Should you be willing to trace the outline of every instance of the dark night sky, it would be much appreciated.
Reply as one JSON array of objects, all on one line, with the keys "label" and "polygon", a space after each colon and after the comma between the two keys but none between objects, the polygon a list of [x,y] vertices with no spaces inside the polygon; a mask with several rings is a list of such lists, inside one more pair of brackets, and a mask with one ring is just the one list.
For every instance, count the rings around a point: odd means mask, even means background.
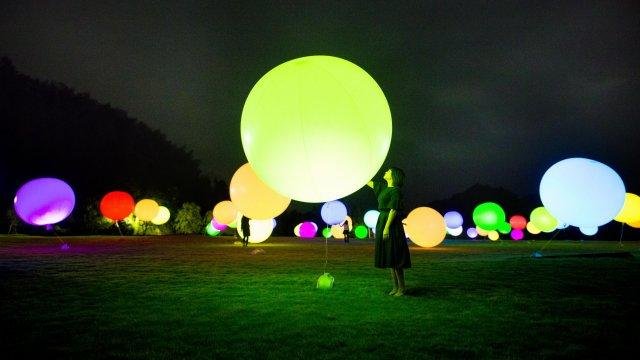
[{"label": "dark night sky", "polygon": [[534,6],[526,2],[451,2],[300,1],[264,3],[235,1],[221,2],[101,2],[97,5],[79,1],[19,1],[3,5],[0,14],[0,54],[10,57],[18,70],[34,77],[62,82],[101,101],[126,110],[130,115],[164,132],[171,141],[194,151],[206,174],[229,181],[236,168],[246,162],[240,140],[240,117],[244,101],[251,87],[264,73],[280,63],[301,56],[320,54],[339,56],[360,65],[376,79],[388,98],[393,118],[393,138],[386,164],[403,167],[409,178],[407,191],[415,204],[448,197],[478,182],[506,188],[520,194],[536,194],[539,181],[546,168],[565,157],[584,156],[607,163],[621,174],[629,192],[640,192],[636,157],[640,149],[640,5],[636,2],[542,2]]}]

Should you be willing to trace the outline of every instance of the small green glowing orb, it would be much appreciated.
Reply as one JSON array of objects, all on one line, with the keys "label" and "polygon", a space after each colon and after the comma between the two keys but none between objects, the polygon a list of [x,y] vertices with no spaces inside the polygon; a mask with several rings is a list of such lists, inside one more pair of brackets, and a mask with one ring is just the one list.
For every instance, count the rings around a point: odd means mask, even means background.
[{"label": "small green glowing orb", "polygon": [[327,227],[322,230],[322,233],[323,237],[327,238],[331,237],[332,233],[331,230],[332,229]]},{"label": "small green glowing orb", "polygon": [[[309,56],[288,61],[272,69],[261,78],[250,91],[243,108],[241,123],[241,140],[246,157],[259,178],[275,191],[289,198],[303,202],[315,203],[335,200],[351,194],[366,184],[376,174],[388,153],[392,132],[391,114],[385,95],[374,79],[362,69],[349,61],[329,56]],[[327,173],[326,169],[333,168],[337,164],[344,164],[340,171]]]},{"label": "small green glowing orb", "polygon": [[367,237],[368,233],[367,227],[363,225],[359,225],[354,229],[355,235],[358,239],[363,239]]},{"label": "small green glowing orb", "polygon": [[211,236],[215,236],[219,234],[220,232],[219,230],[215,229],[211,223],[209,223],[206,227],[205,232],[206,230],[207,235]]},{"label": "small green glowing orb", "polygon": [[331,289],[333,286],[334,281],[334,277],[332,276],[328,273],[325,273],[319,277],[317,281],[317,288],[325,290]]}]

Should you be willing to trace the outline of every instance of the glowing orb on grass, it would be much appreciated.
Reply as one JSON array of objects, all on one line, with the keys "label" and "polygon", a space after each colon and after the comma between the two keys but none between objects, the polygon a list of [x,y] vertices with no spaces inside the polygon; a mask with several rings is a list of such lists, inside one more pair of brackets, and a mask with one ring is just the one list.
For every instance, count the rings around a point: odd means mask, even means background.
[{"label": "glowing orb on grass", "polygon": [[[453,229],[447,227],[446,230],[448,234],[453,236],[457,236],[461,235],[463,231],[463,227],[461,226],[458,227]],[[446,222],[446,219],[445,220]]]},{"label": "glowing orb on grass", "polygon": [[122,220],[129,216],[133,212],[135,204],[133,197],[129,193],[122,191],[113,191],[106,194],[101,200],[99,205],[100,213],[105,217],[113,221],[117,221]]},{"label": "glowing orb on grass", "polygon": [[[270,70],[254,85],[245,102],[241,120],[241,140],[246,157],[259,178],[278,193],[297,201],[317,203],[342,198],[358,190],[376,174],[386,157],[390,144],[392,129],[391,115],[387,101],[378,83],[362,69],[349,61],[329,56],[308,56],[286,62]],[[333,168],[337,162],[350,165],[338,171],[328,173],[325,169]]]},{"label": "glowing orb on grass", "polygon": [[531,212],[530,217],[531,222],[538,229],[543,232],[551,232],[557,228],[558,222],[549,212],[545,207],[538,207]]},{"label": "glowing orb on grass", "polygon": [[347,215],[347,211],[346,206],[341,202],[337,200],[333,201],[327,202],[321,206],[321,216],[324,222],[329,225],[334,225],[343,223]]},{"label": "glowing orb on grass", "polygon": [[444,217],[447,228],[454,229],[461,227],[463,224],[463,220],[462,216],[459,212],[455,211],[450,211],[446,213],[445,212]]},{"label": "glowing orb on grass", "polygon": [[[254,219],[250,219],[249,222],[250,231],[249,240],[250,243],[260,243],[266,240],[271,236],[273,229],[273,223],[272,219],[264,219],[258,220]],[[241,238],[243,236],[243,232],[240,226],[236,228],[236,229]]]},{"label": "glowing orb on grass", "polygon": [[607,165],[593,160],[582,158],[569,158],[556,163],[547,170],[540,181],[540,197],[545,208],[559,221],[573,226],[589,228],[598,227],[611,221],[622,209],[625,199],[625,186],[619,175]]},{"label": "glowing orb on grass", "polygon": [[488,232],[488,238],[493,241],[497,241],[499,239],[499,235],[498,231],[494,230],[492,230]]},{"label": "glowing orb on grass", "polygon": [[365,213],[364,218],[364,222],[367,227],[371,228],[375,228],[377,223],[378,218],[380,213],[376,210],[370,210]]},{"label": "glowing orb on grass", "polygon": [[317,225],[316,225],[312,222],[303,222],[300,226],[299,231],[300,235],[299,236],[303,238],[312,238],[316,236],[317,229]]},{"label": "glowing orb on grass", "polygon": [[422,247],[433,247],[438,245],[444,240],[446,233],[446,226],[444,218],[440,213],[433,209],[428,207],[418,207],[410,212],[406,219],[406,228],[412,242]]},{"label": "glowing orb on grass", "polygon": [[322,274],[317,280],[317,285],[316,285],[318,289],[327,290],[332,288],[334,283],[334,277],[327,273]]},{"label": "glowing orb on grass", "polygon": [[146,221],[150,221],[155,218],[158,213],[160,207],[156,201],[151,199],[142,199],[136,204],[134,210],[134,214],[139,220]]},{"label": "glowing orb on grass", "polygon": [[239,213],[235,206],[232,202],[228,200],[224,200],[215,205],[213,212],[213,216],[217,222],[231,226],[230,224],[234,222],[238,216]]},{"label": "glowing orb on grass", "polygon": [[331,237],[332,233],[332,229],[327,227],[322,230],[322,235],[324,238],[328,238]]},{"label": "glowing orb on grass", "polygon": [[540,233],[542,231],[536,227],[533,222],[529,222],[526,226],[526,230],[531,234],[535,235]]},{"label": "glowing orb on grass", "polygon": [[591,236],[596,234],[598,230],[598,227],[579,227],[579,229],[584,235]]},{"label": "glowing orb on grass", "polygon": [[237,210],[252,219],[270,219],[276,217],[286,210],[292,200],[276,192],[259,179],[249,164],[244,164],[236,171],[231,180],[229,187],[230,198]]},{"label": "glowing orb on grass", "polygon": [[467,229],[466,233],[469,238],[473,239],[477,237],[478,235],[478,233],[476,229],[477,228],[471,227]]},{"label": "glowing orb on grass", "polygon": [[481,236],[488,236],[488,231],[482,228],[477,226],[476,229],[477,234]]},{"label": "glowing orb on grass", "polygon": [[27,182],[19,188],[14,199],[14,208],[17,215],[25,222],[32,225],[51,225],[60,222],[69,216],[75,205],[75,195],[71,187],[64,181],[54,178],[39,178]]},{"label": "glowing orb on grass", "polygon": [[500,224],[499,223],[498,229],[497,229],[499,233],[504,234],[508,234],[510,233],[512,229],[510,224],[508,222],[504,222]]},{"label": "glowing orb on grass", "polygon": [[368,230],[366,226],[364,225],[357,225],[354,231],[356,238],[361,239],[362,239],[366,238],[368,234]]},{"label": "glowing orb on grass", "polygon": [[622,208],[619,212],[614,219],[617,221],[625,223],[634,223],[640,221],[640,196],[632,193],[626,193],[624,203]]},{"label": "glowing orb on grass", "polygon": [[527,221],[525,217],[521,215],[514,215],[510,217],[509,222],[513,230],[514,229],[521,230],[526,228]]},{"label": "glowing orb on grass", "polygon": [[205,230],[207,234],[207,235],[211,236],[215,236],[219,234],[220,232],[220,231],[213,227],[214,226],[210,223],[206,226]]},{"label": "glowing orb on grass", "polygon": [[473,219],[475,224],[480,227],[488,231],[495,230],[505,221],[506,216],[504,211],[501,206],[496,203],[492,202],[486,202],[476,206],[473,212]]},{"label": "glowing orb on grass", "polygon": [[163,206],[160,206],[157,215],[150,221],[154,224],[157,225],[161,225],[167,223],[170,218],[170,213],[169,209]]},{"label": "glowing orb on grass", "polygon": [[521,230],[523,229],[513,229],[510,235],[513,240],[518,241],[523,239],[524,237],[524,232]]}]

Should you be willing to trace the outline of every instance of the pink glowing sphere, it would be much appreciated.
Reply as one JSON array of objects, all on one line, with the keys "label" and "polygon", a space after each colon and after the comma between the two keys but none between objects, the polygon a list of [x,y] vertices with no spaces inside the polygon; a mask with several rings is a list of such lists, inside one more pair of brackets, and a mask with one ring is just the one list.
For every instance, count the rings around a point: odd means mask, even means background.
[{"label": "pink glowing sphere", "polygon": [[64,181],[54,178],[39,178],[30,181],[21,186],[14,199],[14,207],[17,215],[25,222],[32,225],[49,225],[57,223],[63,220],[69,216],[73,209],[75,204],[75,195],[71,187]]},{"label": "pink glowing sphere", "polygon": [[222,224],[216,221],[214,217],[211,221],[211,226],[215,229],[219,231],[223,231],[227,229],[228,227],[228,225],[224,224]]},{"label": "pink glowing sphere", "polygon": [[513,229],[511,232],[511,238],[514,240],[518,241],[523,239],[524,238],[524,234],[523,230],[519,229]]},{"label": "pink glowing sphere", "polygon": [[300,226],[299,230],[300,234],[300,237],[305,238],[311,238],[315,237],[317,230],[317,225],[316,225],[312,222],[303,222]]}]

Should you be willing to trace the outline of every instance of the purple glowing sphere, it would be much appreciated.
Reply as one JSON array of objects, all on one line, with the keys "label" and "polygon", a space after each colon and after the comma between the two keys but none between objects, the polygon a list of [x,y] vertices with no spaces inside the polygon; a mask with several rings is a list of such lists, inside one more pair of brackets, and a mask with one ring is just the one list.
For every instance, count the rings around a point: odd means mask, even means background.
[{"label": "purple glowing sphere", "polygon": [[225,224],[222,224],[216,221],[214,217],[211,221],[211,226],[215,229],[219,231],[223,231],[227,229],[229,227]]},{"label": "purple glowing sphere", "polygon": [[478,233],[475,227],[471,227],[467,229],[466,233],[468,237],[472,239],[477,237],[478,235]]},{"label": "purple glowing sphere", "polygon": [[520,229],[513,229],[511,232],[511,238],[516,241],[522,240],[524,237],[524,232]]},{"label": "purple glowing sphere", "polygon": [[14,199],[14,207],[17,214],[24,222],[33,225],[49,225],[57,223],[69,216],[73,209],[75,204],[75,196],[71,187],[65,182],[61,180],[53,178],[39,178],[30,181],[21,186]]},{"label": "purple glowing sphere", "polygon": [[463,223],[463,219],[461,214],[459,212],[455,211],[450,211],[444,214],[444,216],[445,222],[447,227],[451,229],[455,229],[461,227]]}]

